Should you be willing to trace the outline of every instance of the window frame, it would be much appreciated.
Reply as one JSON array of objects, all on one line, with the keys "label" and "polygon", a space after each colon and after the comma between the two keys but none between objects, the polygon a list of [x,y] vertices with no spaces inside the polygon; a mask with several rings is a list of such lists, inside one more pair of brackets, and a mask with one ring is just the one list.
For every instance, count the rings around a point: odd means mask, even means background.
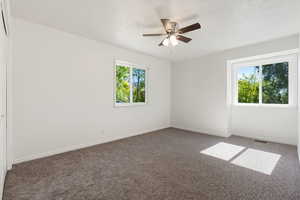
[{"label": "window frame", "polygon": [[[297,63],[298,57],[296,53],[284,54],[286,53],[279,54],[277,55],[273,55],[271,54],[267,56],[260,56],[263,58],[256,57],[252,59],[251,58],[241,59],[235,62],[231,61],[231,65],[233,74],[232,81],[232,89],[233,87],[232,94],[232,98],[233,105],[244,106],[253,106],[276,107],[291,107],[296,106],[297,102]],[[267,104],[262,102],[262,83],[263,79],[262,72],[262,66],[269,64],[281,63],[284,62],[288,62],[288,104]],[[259,103],[238,103],[238,72],[241,67],[248,67],[250,66],[259,66]]]},{"label": "window frame", "polygon": [[[114,107],[121,107],[136,106],[140,106],[147,105],[148,103],[148,82],[149,70],[148,68],[141,65],[135,64],[134,64],[130,62],[119,60],[115,60],[113,70],[114,71],[113,75],[114,77],[113,78],[114,82],[113,100]],[[130,68],[130,91],[130,102],[128,103],[117,103],[116,100],[116,91],[117,87],[116,86],[117,82],[116,77],[117,70],[117,66],[125,66]],[[133,102],[133,80],[132,76],[133,72],[133,68],[145,70],[145,102]]]}]

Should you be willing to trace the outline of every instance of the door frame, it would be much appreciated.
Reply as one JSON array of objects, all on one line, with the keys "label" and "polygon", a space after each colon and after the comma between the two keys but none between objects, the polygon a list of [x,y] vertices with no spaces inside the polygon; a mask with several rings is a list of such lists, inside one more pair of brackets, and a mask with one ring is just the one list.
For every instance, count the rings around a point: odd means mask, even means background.
[{"label": "door frame", "polygon": [[[5,147],[6,145],[5,154],[6,159],[5,161],[6,169],[4,170],[8,170],[12,169],[13,160],[12,149],[12,95],[12,44],[12,40],[11,36],[10,27],[12,19],[11,20],[10,5],[10,1],[8,0],[0,0],[1,4],[1,11],[3,8],[3,14],[6,30],[5,51],[6,51],[5,56],[5,69],[4,69],[6,73],[5,77],[6,93],[6,111],[5,115],[6,119],[6,136]],[[1,21],[2,19],[2,12],[1,14]]]}]

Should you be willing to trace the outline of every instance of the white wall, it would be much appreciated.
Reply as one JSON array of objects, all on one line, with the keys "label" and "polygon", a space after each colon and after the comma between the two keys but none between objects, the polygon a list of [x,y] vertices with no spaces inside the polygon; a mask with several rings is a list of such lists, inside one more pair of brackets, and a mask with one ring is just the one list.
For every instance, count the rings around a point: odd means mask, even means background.
[{"label": "white wall", "polygon": [[[228,50],[214,54],[187,61],[183,61],[175,64],[172,69],[172,93],[171,125],[174,127],[187,129],[215,135],[226,136],[230,134],[228,130],[228,111],[226,103],[226,64],[227,60],[242,58],[286,50],[298,48],[298,35],[294,35],[289,37],[239,48]],[[275,109],[271,111],[262,111],[269,117],[263,121],[258,117],[246,114],[250,112],[247,108],[233,113],[231,124],[231,133],[248,137],[263,138],[272,141],[276,141],[286,143],[296,144],[297,133],[296,108],[291,110]],[[251,108],[251,112],[259,114],[257,110]],[[277,123],[275,127],[273,123]]]},{"label": "white wall", "polygon": [[2,19],[1,18],[0,27],[0,199],[2,199],[2,195],[4,184],[5,177],[7,169],[6,164],[7,155],[6,150],[6,139],[7,141],[6,132],[6,78],[7,56],[7,43],[8,41],[6,37],[2,28],[3,27],[2,23]]},{"label": "white wall", "polygon": [[[300,82],[298,79],[298,152],[299,162],[300,160],[300,105],[299,107],[300,103]],[[299,50],[298,65],[298,77],[300,77],[300,52]],[[300,47],[300,25],[299,28],[299,39],[298,41],[299,45],[299,49]]]},{"label": "white wall", "polygon": [[211,134],[224,136],[226,132],[227,126],[226,98],[225,94],[226,82],[226,73],[223,60],[224,59],[212,56],[206,56],[198,59],[176,63],[172,67],[172,91],[171,124],[173,127],[197,131]]},{"label": "white wall", "polygon": [[0,167],[0,199],[2,199],[2,192],[3,190],[6,171],[6,121],[4,116],[6,115],[6,83],[5,85],[6,79],[6,63],[7,39],[4,32],[2,27],[3,27],[2,19],[1,18],[0,27],[0,116]]},{"label": "white wall", "polygon": [[[7,137],[6,125],[7,119],[6,121],[7,112],[6,105],[7,107],[6,94],[6,80],[7,82],[6,72],[8,67],[9,55],[9,39],[5,33],[2,19],[0,16],[0,199],[2,199],[5,178],[7,170],[7,143],[6,145]],[[3,1],[1,0],[2,5],[6,11],[5,18],[6,23],[8,23],[9,14],[8,7],[7,3],[3,5]]]},{"label": "white wall", "polygon": [[[69,150],[80,147],[114,140],[170,126],[170,62],[112,46],[104,43],[100,43],[40,25],[29,23],[18,19],[14,21],[13,32],[13,118],[13,159],[15,163]],[[114,108],[113,103],[113,67],[115,59],[127,61],[149,67],[149,104],[145,106]]]},{"label": "white wall", "polygon": [[297,107],[291,107],[288,108],[284,107],[273,107],[237,106],[232,106],[231,133],[235,135],[239,135],[245,137],[255,138],[263,140],[271,141],[288,144],[297,145]]}]

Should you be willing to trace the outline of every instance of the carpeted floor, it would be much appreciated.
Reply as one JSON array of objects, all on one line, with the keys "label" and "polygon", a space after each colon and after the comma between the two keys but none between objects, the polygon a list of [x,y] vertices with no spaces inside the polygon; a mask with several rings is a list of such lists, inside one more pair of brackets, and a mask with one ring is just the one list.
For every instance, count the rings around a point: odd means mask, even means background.
[{"label": "carpeted floor", "polygon": [[[4,193],[4,200],[142,200],[266,200],[300,200],[300,169],[295,146],[270,143],[265,144],[255,142],[249,139],[239,137],[221,138],[171,128],[122,140],[62,154],[16,165],[7,175]],[[281,158],[270,176],[245,168],[234,165],[227,161],[201,154],[199,152],[219,142],[224,142],[280,154]]]}]

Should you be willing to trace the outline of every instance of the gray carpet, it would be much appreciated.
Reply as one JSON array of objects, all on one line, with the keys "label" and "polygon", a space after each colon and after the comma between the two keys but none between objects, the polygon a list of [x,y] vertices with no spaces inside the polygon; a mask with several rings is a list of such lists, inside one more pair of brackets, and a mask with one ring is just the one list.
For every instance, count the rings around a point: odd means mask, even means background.
[{"label": "gray carpet", "polygon": [[[295,146],[270,143],[264,144],[255,142],[249,139],[238,137],[223,138],[194,133],[170,128],[163,130],[114,142],[99,145],[84,149],[24,163],[17,165],[8,173],[4,193],[4,200],[117,200],[242,200],[285,200],[300,199],[300,170]],[[252,170],[237,166],[222,160],[198,153],[220,141],[275,153],[282,155],[271,176],[266,175]]]}]

